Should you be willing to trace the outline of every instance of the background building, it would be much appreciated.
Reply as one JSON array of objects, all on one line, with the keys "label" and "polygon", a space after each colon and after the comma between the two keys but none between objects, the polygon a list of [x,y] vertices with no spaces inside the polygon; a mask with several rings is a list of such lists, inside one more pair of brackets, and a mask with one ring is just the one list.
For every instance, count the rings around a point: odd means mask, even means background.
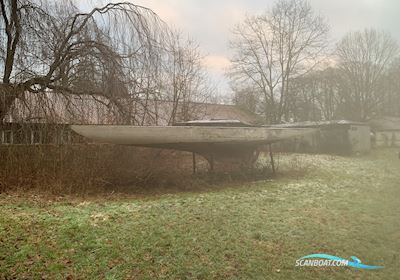
[{"label": "background building", "polygon": [[341,154],[346,155],[358,153],[366,153],[370,151],[371,145],[370,127],[365,123],[354,122],[343,120],[334,120],[336,121],[304,122],[276,125],[272,127],[299,128],[310,128],[315,129],[315,132],[303,136],[288,140],[275,144],[281,151],[318,153]]}]

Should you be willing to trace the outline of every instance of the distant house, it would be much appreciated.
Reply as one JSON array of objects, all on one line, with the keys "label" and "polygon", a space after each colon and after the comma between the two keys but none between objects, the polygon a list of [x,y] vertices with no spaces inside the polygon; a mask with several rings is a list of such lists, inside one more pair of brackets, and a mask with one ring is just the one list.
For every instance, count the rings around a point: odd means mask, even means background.
[{"label": "distant house", "polygon": [[272,127],[309,128],[315,129],[315,132],[293,139],[284,141],[280,144],[277,144],[281,150],[285,151],[298,152],[320,153],[350,155],[356,153],[366,153],[370,151],[371,147],[370,129],[368,124],[343,120],[336,120],[332,121],[310,122],[293,123],[276,125]]},{"label": "distant house", "polygon": [[220,120],[218,119],[225,120],[237,120],[241,122],[250,124],[254,125],[262,123],[259,116],[253,113],[248,112],[241,109],[234,105],[219,104],[201,103],[195,103],[194,106],[197,106],[199,114],[190,120]]},{"label": "distant house", "polygon": [[[0,144],[64,144],[74,142],[80,142],[84,140],[69,129],[69,124],[125,124],[146,126],[150,125],[167,126],[179,121],[198,120],[234,119],[246,123],[254,124],[259,121],[256,115],[244,111],[232,105],[201,103],[194,102],[183,104],[157,100],[138,100],[134,101],[126,100],[120,101],[126,111],[122,112],[104,98],[93,96],[65,96],[47,92],[45,95],[38,95],[26,94],[23,100],[17,100],[13,105],[4,120],[0,125]],[[127,122],[124,117],[124,112],[134,117]],[[173,109],[175,113],[175,119],[171,118]]]},{"label": "distant house", "polygon": [[400,147],[400,118],[392,117],[382,117],[380,118],[376,118],[369,120],[369,124],[374,135],[373,140],[373,144],[377,147]]}]

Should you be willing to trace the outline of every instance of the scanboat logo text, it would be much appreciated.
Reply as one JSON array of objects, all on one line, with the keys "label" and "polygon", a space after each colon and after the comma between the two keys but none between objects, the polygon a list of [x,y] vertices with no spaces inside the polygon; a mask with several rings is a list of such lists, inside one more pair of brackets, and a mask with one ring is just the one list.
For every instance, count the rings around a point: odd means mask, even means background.
[{"label": "scanboat logo text", "polygon": [[382,266],[375,266],[363,264],[360,259],[354,256],[351,257],[351,260],[347,260],[336,256],[324,254],[311,254],[313,255],[308,255],[296,260],[296,266],[319,266],[317,267],[326,266],[335,266],[339,267],[345,266],[357,268],[362,269],[378,269],[385,268]]}]

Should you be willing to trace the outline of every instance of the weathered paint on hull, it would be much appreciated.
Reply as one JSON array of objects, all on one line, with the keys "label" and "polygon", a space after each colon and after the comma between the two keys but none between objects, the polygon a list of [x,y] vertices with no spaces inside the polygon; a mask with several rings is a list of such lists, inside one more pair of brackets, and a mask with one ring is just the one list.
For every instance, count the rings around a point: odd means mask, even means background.
[{"label": "weathered paint on hull", "polygon": [[280,128],[248,127],[207,127],[185,126],[153,127],[123,126],[113,125],[72,125],[71,127],[74,131],[83,136],[94,140],[98,142],[125,145],[148,146],[169,146],[180,145],[185,146],[193,144],[209,143],[222,144],[266,144],[306,134],[313,131],[312,129]]}]

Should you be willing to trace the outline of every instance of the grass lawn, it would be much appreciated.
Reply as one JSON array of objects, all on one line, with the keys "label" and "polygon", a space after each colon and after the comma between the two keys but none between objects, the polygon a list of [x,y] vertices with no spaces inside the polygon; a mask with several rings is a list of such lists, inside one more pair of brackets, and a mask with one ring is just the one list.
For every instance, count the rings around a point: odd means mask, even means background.
[{"label": "grass lawn", "polygon": [[[293,155],[280,157],[280,167],[283,173],[288,168],[305,168],[304,172],[295,176],[281,176],[276,179],[236,186],[219,187],[214,190],[147,196],[139,198],[132,196],[89,199],[70,199],[52,200],[28,195],[0,194],[0,279],[163,279],[384,279],[400,279],[400,163],[395,150],[383,150],[367,156],[350,158],[320,155]],[[385,265],[384,269],[370,271],[344,267],[295,267],[296,259],[313,253],[324,253],[346,258],[357,256],[364,263],[370,265]]]}]

